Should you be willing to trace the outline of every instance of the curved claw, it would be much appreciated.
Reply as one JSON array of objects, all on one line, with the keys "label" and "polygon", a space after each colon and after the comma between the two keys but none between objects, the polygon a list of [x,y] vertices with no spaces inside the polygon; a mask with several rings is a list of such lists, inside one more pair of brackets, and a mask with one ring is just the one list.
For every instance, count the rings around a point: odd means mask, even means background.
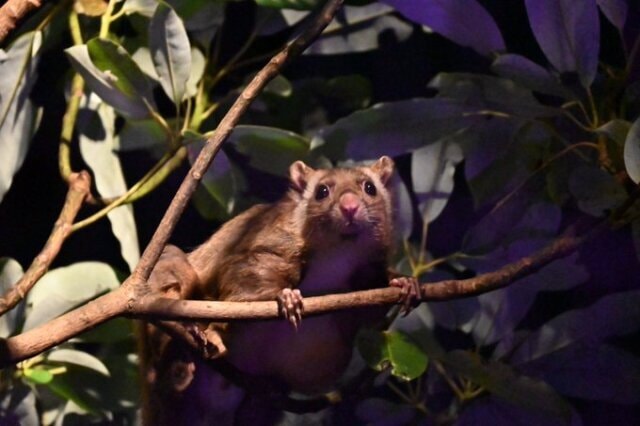
[{"label": "curved claw", "polygon": [[285,288],[281,292],[277,297],[280,313],[297,329],[302,320],[302,315],[304,311],[303,298],[299,290],[295,289]]},{"label": "curved claw", "polygon": [[401,309],[403,316],[407,316],[422,300],[420,288],[420,284],[416,278],[403,276],[391,280],[389,284],[390,286],[400,288],[401,291],[398,303],[402,305]]}]

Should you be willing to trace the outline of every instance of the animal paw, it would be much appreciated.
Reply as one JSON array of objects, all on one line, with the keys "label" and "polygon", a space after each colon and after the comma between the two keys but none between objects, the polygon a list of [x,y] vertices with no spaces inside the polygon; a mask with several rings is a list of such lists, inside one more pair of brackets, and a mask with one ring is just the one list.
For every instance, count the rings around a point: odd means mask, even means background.
[{"label": "animal paw", "polygon": [[205,359],[210,359],[217,358],[224,355],[227,350],[218,331],[211,327],[209,327],[203,330],[195,324],[188,324],[187,327],[188,332],[195,338],[202,350],[202,354]]},{"label": "animal paw", "polygon": [[415,277],[402,276],[391,280],[389,284],[390,286],[400,288],[401,291],[398,303],[402,305],[401,312],[402,310],[404,316],[408,315],[414,307],[418,305],[422,300],[420,288],[420,284]]},{"label": "animal paw", "polygon": [[304,312],[303,297],[298,289],[284,288],[277,297],[280,313],[297,329],[301,322],[302,318],[302,313]]}]

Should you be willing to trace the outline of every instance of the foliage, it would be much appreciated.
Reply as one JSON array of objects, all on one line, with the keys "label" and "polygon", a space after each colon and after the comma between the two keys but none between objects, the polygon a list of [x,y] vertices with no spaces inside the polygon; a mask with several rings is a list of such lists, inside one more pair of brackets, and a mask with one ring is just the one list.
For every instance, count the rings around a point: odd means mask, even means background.
[{"label": "foliage", "polygon": [[[492,14],[477,1],[386,0],[349,2],[336,21],[307,52],[308,56],[354,55],[383,48],[383,35],[392,34],[398,44],[419,33],[434,32],[467,49],[465,55],[490,64],[481,72],[443,71],[427,82],[434,95],[376,103],[372,82],[359,75],[274,80],[256,101],[213,162],[194,201],[195,208],[207,219],[224,220],[260,200],[250,181],[257,175],[279,183],[293,160],[301,159],[316,165],[368,161],[387,154],[400,160],[402,180],[397,180],[397,269],[428,282],[489,272],[535,252],[559,236],[568,223],[586,218],[605,219],[640,250],[639,206],[622,209],[640,181],[640,100],[633,72],[638,43],[627,23],[627,1],[525,0],[523,8],[540,53],[535,58],[512,52]],[[65,179],[75,163],[69,151],[75,149],[93,173],[97,191],[107,205],[73,227],[76,231],[107,215],[125,262],[132,269],[139,256],[136,224],[131,203],[154,190],[185,161],[193,161],[203,142],[264,55],[254,47],[263,40],[283,39],[304,25],[304,18],[319,2],[311,0],[255,0],[253,28],[228,57],[223,57],[231,0],[198,1],[112,0],[106,5],[77,0],[70,11],[63,2],[33,17],[0,54],[0,201],[6,194],[27,153],[41,113],[28,95],[43,69],[42,50],[59,48],[65,39],[54,27],[67,24],[73,45],[63,47],[70,65],[69,90],[61,136],[60,171]],[[633,276],[624,293],[601,289],[599,299],[580,306],[565,302],[563,311],[544,316],[537,301],[550,296],[556,301],[585,285],[598,265],[590,265],[577,253],[558,260],[506,288],[468,299],[421,305],[405,318],[397,318],[389,331],[364,333],[358,340],[363,359],[381,373],[362,394],[350,399],[350,421],[374,424],[406,424],[419,421],[504,424],[517,417],[527,424],[583,423],[573,402],[580,399],[639,405],[640,360],[611,339],[640,330],[640,287]],[[134,422],[136,403],[134,346],[129,323],[119,318],[2,374],[0,420],[68,424],[74,421]],[[2,338],[26,330],[119,285],[114,268],[102,262],[82,262],[49,271],[20,305],[0,319]],[[466,221],[455,225],[465,236],[442,244],[427,237],[446,227],[451,198],[468,190],[472,197]],[[142,149],[158,162],[149,170],[137,170],[140,181],[127,184],[121,158]],[[23,273],[13,259],[1,259],[0,284],[8,289]],[[619,34],[614,43],[622,60],[609,64],[603,50],[604,27]],[[323,411],[327,421],[339,421],[345,410]]]}]

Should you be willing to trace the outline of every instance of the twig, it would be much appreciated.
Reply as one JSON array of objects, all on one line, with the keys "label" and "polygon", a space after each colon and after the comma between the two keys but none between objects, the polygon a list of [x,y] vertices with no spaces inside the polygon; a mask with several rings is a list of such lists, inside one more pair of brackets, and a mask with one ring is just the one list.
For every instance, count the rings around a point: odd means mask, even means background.
[{"label": "twig", "polygon": [[208,140],[180,187],[135,269],[129,282],[136,283],[143,283],[147,280],[163,249],[166,244],[197,185],[202,178],[213,158],[221,147],[222,143],[226,140],[241,117],[268,82],[276,76],[284,65],[294,56],[300,54],[322,31],[329,23],[344,0],[329,0],[311,22],[304,32],[277,54],[260,70],[246,87],[221,121],[213,134]]},{"label": "twig", "polygon": [[86,170],[78,173],[72,173],[69,178],[69,187],[64,205],[51,233],[45,245],[39,255],[34,260],[21,279],[4,295],[0,299],[0,316],[17,305],[27,294],[39,279],[45,273],[60,250],[63,243],[70,234],[73,222],[84,201],[90,192],[91,179]]},{"label": "twig", "polygon": [[42,4],[40,0],[8,0],[0,9],[0,44],[2,44],[6,38],[16,27],[19,21],[21,20],[30,12],[41,7]]}]

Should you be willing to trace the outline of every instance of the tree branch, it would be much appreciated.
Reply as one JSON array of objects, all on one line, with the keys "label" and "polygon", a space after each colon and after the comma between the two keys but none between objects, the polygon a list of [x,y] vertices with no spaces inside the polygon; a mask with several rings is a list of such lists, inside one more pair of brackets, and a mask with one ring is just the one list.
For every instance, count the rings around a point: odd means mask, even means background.
[{"label": "tree branch", "polygon": [[[54,320],[0,343],[0,368],[33,356],[45,350],[116,316],[123,315],[145,318],[174,320],[179,319],[219,321],[279,318],[276,301],[252,302],[231,302],[180,300],[164,298],[149,294],[139,297],[131,286],[122,287]],[[534,273],[551,262],[571,253],[588,238],[606,228],[604,221],[588,232],[579,233],[573,227],[541,250],[495,271],[464,280],[449,280],[421,285],[422,301],[441,301],[473,296],[504,287],[527,275]],[[394,287],[306,298],[304,316],[316,315],[342,309],[393,304],[399,302],[400,290]]]},{"label": "tree branch", "polygon": [[28,13],[42,6],[42,2],[39,0],[8,0],[0,9],[0,46],[6,38],[16,27],[19,21],[23,19]]},{"label": "tree branch", "polygon": [[[422,301],[443,301],[474,296],[504,287],[523,277],[536,272],[546,265],[571,253],[593,233],[575,235],[571,229],[543,249],[495,271],[464,280],[448,280],[420,285]],[[129,312],[133,315],[140,317],[159,317],[170,319],[221,321],[256,319],[271,319],[280,317],[276,301],[242,302],[180,300],[165,298],[150,295],[142,298]],[[401,290],[392,286],[387,288],[304,298],[305,317],[343,309],[393,304],[398,302]]]},{"label": "tree branch", "polygon": [[35,258],[21,279],[8,291],[0,299],[0,315],[2,315],[17,305],[28,293],[48,269],[60,250],[64,242],[70,234],[73,222],[86,198],[90,193],[91,177],[85,170],[78,173],[72,173],[69,178],[69,187],[64,205],[51,233],[41,252]]}]

